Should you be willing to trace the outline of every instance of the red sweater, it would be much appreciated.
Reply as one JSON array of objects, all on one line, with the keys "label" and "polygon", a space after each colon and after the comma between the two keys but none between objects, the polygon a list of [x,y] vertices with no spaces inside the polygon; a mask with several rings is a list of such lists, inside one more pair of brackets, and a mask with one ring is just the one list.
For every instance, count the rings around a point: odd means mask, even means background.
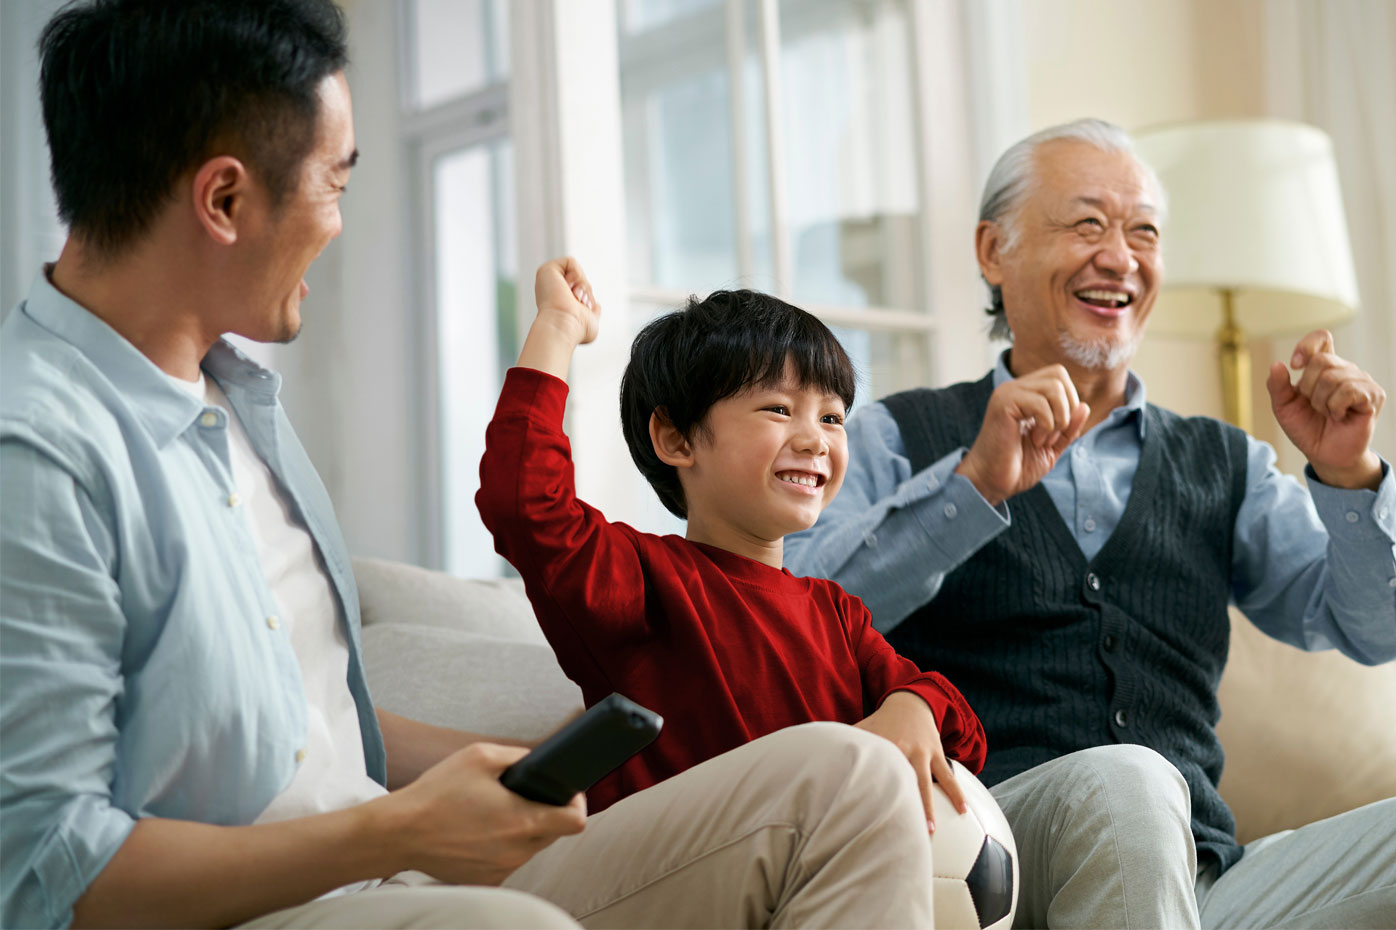
[{"label": "red sweater", "polygon": [[520,572],[536,615],[566,674],[580,686],[588,707],[615,690],[663,715],[666,723],[657,741],[597,784],[587,795],[592,812],[744,743],[784,727],[814,721],[856,723],[875,710],[891,691],[908,690],[924,698],[933,710],[946,753],[978,773],[987,750],[981,724],[959,691],[939,674],[922,672],[892,649],[872,625],[866,607],[830,580],[798,577],[747,558],[673,535],[657,536],[609,521],[575,496],[569,444],[562,427],[567,385],[554,377],[529,369],[510,369],[487,438],[476,503],[500,553]]}]

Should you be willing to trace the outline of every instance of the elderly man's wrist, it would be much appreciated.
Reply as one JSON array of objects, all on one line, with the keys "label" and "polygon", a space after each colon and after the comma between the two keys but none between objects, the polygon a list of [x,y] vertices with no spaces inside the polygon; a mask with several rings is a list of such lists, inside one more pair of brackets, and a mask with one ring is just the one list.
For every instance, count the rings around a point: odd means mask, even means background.
[{"label": "elderly man's wrist", "polygon": [[1381,460],[1374,450],[1369,449],[1357,465],[1348,468],[1320,465],[1311,461],[1310,466],[1315,474],[1322,483],[1330,487],[1352,490],[1361,489],[1376,490],[1381,481],[1383,473]]}]

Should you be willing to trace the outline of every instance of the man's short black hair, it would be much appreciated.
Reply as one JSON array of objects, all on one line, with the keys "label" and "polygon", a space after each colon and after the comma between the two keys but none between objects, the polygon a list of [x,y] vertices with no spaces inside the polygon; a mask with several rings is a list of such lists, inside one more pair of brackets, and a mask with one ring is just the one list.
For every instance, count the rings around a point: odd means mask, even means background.
[{"label": "man's short black hair", "polygon": [[853,402],[857,380],[851,361],[832,331],[814,316],[775,297],[750,290],[715,291],[705,299],[690,298],[686,308],[663,315],[646,325],[634,340],[621,386],[621,426],[632,457],[669,512],[686,519],[687,506],[676,468],[661,461],[654,450],[649,431],[650,416],[656,412],[690,441],[704,428],[703,421],[713,404],[750,388],[781,383],[789,360],[801,386],[819,388],[839,397],[848,411]]},{"label": "man's short black hair", "polygon": [[61,9],[45,27],[39,41],[42,108],[51,156],[51,173],[60,218],[100,254],[112,255],[139,239],[171,197],[178,178],[216,154],[230,154],[241,159],[269,191],[274,207],[296,188],[301,164],[315,142],[318,83],[345,67],[347,54],[343,16],[332,0],[80,0]]}]

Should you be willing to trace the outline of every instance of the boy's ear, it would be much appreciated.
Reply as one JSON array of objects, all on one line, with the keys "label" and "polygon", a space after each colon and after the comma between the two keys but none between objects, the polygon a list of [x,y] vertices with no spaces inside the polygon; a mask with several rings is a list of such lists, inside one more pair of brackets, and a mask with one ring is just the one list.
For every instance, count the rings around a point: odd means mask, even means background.
[{"label": "boy's ear", "polygon": [[676,429],[662,410],[656,408],[649,420],[649,432],[653,447],[658,458],[666,464],[679,468],[691,465],[693,461],[692,444]]}]

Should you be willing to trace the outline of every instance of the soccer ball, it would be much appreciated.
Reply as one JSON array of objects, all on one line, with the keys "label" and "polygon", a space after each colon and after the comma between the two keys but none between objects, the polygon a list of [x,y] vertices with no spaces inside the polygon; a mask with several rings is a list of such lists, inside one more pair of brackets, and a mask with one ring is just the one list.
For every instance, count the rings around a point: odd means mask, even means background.
[{"label": "soccer ball", "polygon": [[1007,820],[987,788],[959,763],[952,761],[957,783],[962,788],[968,808],[968,813],[960,815],[937,783],[932,787],[936,829],[931,836],[934,878],[934,920],[938,930],[1005,930],[1011,926],[1017,902],[1019,874],[1016,846]]}]

